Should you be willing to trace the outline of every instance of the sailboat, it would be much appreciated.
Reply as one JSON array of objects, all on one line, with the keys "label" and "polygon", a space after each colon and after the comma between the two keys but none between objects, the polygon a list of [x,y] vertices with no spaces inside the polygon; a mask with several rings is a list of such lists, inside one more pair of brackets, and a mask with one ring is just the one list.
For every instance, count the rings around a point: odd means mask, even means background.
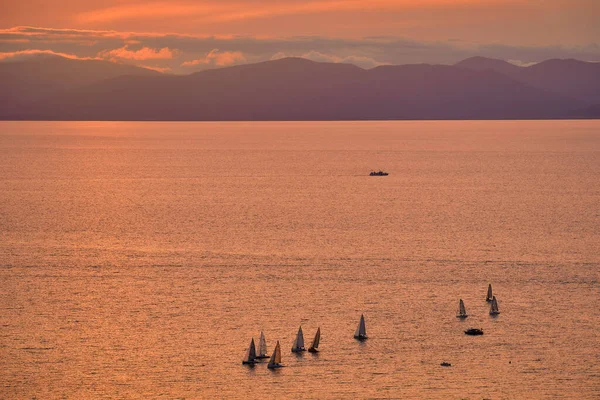
[{"label": "sailboat", "polygon": [[253,337],[250,344],[250,345],[246,353],[246,355],[242,363],[245,364],[253,365],[255,364],[256,354],[256,350],[255,345]]},{"label": "sailboat", "polygon": [[489,314],[492,315],[496,315],[500,314],[500,312],[498,308],[498,304],[495,296],[493,296],[490,308],[490,310]]},{"label": "sailboat", "polygon": [[258,348],[258,354],[256,355],[256,359],[261,359],[270,358],[267,354],[267,348],[265,336],[263,331],[261,331]]},{"label": "sailboat", "polygon": [[320,350],[318,350],[320,339],[320,328],[319,326],[316,333],[312,343],[308,350],[309,352],[314,353],[318,352]]},{"label": "sailboat", "polygon": [[273,369],[282,367],[281,360],[281,353],[279,341],[278,340],[274,350],[274,351],[270,359],[267,367],[270,369]]},{"label": "sailboat", "polygon": [[457,318],[459,318],[463,319],[468,317],[468,315],[465,308],[464,303],[462,299],[460,299],[459,302],[459,310],[457,314]]},{"label": "sailboat", "polygon": [[355,332],[354,337],[354,338],[362,341],[368,338],[366,332],[366,328],[365,324],[364,315],[361,315],[361,318],[358,326]]},{"label": "sailboat", "polygon": [[301,326],[300,326],[296,337],[293,343],[293,345],[291,351],[294,352],[301,352],[306,351],[305,347],[304,346],[304,341],[303,334]]},{"label": "sailboat", "polygon": [[492,287],[491,283],[490,285],[489,283],[488,288],[486,299],[487,302],[491,302],[493,298]]}]

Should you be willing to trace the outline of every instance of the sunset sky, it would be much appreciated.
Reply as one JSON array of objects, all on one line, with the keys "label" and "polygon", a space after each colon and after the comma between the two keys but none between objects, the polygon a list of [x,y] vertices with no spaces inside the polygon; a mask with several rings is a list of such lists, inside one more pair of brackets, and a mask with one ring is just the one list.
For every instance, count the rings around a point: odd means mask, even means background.
[{"label": "sunset sky", "polygon": [[20,0],[2,2],[0,17],[0,61],[9,61],[41,53],[58,53],[75,58],[94,58],[145,66],[173,73],[189,73],[203,69],[300,55],[317,61],[350,62],[368,68],[383,64],[428,63],[452,63],[474,55],[506,59],[518,64],[526,64],[550,58],[574,58],[600,62],[600,1],[596,0],[349,0],[248,0],[173,1],[75,0],[52,1]]}]

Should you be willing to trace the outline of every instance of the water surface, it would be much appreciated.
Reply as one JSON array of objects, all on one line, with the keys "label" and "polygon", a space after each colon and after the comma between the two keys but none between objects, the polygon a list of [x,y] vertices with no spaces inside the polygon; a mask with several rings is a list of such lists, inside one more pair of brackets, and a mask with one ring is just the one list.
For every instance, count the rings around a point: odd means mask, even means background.
[{"label": "water surface", "polygon": [[[598,398],[600,394],[600,279],[598,250],[600,219],[600,121],[475,121],[465,122],[137,123],[75,122],[0,122],[0,398],[282,398]],[[272,373],[263,364],[250,369],[240,364],[247,344],[264,329],[270,350],[281,340],[285,368]],[[320,354],[295,356],[289,349],[300,324],[309,343],[319,325],[322,333]],[[502,314],[491,319],[484,299],[488,283],[493,283]],[[370,339],[361,344],[351,338],[361,313],[365,314]],[[471,315],[465,322],[454,317],[460,297]],[[468,327],[482,327],[486,335],[472,338],[461,333]],[[373,168],[391,172],[388,177],[368,177]],[[451,368],[439,367],[442,360],[453,363]]]}]

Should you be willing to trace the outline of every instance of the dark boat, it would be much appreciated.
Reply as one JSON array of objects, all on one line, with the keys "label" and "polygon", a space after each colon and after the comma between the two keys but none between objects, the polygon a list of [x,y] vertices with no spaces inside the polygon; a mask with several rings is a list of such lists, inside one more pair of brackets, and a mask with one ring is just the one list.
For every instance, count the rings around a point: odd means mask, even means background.
[{"label": "dark boat", "polygon": [[498,306],[497,300],[495,296],[493,296],[490,308],[490,310],[489,314],[493,316],[500,314],[500,312]]},{"label": "dark boat", "polygon": [[354,335],[354,338],[360,341],[365,341],[368,337],[366,333],[366,327],[365,322],[364,315],[361,315],[360,321]]},{"label": "dark boat", "polygon": [[250,365],[254,365],[256,361],[256,353],[255,344],[253,338],[252,339],[250,345],[247,350],[246,355],[243,360],[242,364]]},{"label": "dark boat", "polygon": [[440,366],[446,367],[450,367],[451,365],[451,363],[447,362],[444,362],[440,363]]},{"label": "dark boat", "polygon": [[486,297],[486,302],[491,302],[493,298],[492,286],[490,283],[488,286],[488,289]]},{"label": "dark boat", "polygon": [[471,328],[464,331],[464,333],[468,335],[484,335],[483,330],[475,328]]},{"label": "dark boat", "polygon": [[265,359],[270,357],[267,354],[267,349],[266,340],[264,334],[265,333],[261,331],[261,332],[258,349],[255,359]]},{"label": "dark boat", "polygon": [[457,314],[457,318],[459,318],[464,319],[468,317],[468,315],[465,308],[464,303],[462,299],[460,299],[459,302],[459,310]]},{"label": "dark boat", "polygon": [[312,343],[308,350],[308,352],[315,353],[319,352],[319,349],[318,349],[320,341],[320,327],[319,327],[316,333]]},{"label": "dark boat", "polygon": [[380,170],[378,171],[372,171],[370,172],[370,176],[386,176],[390,175],[386,172]]},{"label": "dark boat", "polygon": [[291,351],[295,353],[297,353],[305,351],[303,334],[301,326],[300,326],[296,337],[293,344]]},{"label": "dark boat", "polygon": [[276,346],[267,366],[267,368],[272,369],[280,368],[284,366],[281,363],[281,353],[279,341],[278,340]]}]

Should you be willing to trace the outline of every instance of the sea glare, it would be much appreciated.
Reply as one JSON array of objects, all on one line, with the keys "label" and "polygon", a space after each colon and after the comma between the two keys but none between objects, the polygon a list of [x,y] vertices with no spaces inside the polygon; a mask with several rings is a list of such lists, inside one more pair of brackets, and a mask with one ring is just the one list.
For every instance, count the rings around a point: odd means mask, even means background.
[{"label": "sea glare", "polygon": [[[156,399],[265,398],[591,399],[600,398],[600,121],[441,121],[431,122],[122,123],[118,122],[0,122],[0,399]],[[252,368],[240,364],[251,338],[257,341],[263,329],[270,353],[280,340],[284,368],[271,372],[263,362]],[[289,349],[300,324],[309,345],[317,327],[321,327],[321,353],[294,355]],[[491,282],[502,314],[490,318],[485,297]],[[363,312],[369,339],[361,344],[352,337]],[[470,316],[462,322],[455,315],[461,297]],[[469,327],[483,328],[484,336],[467,336],[462,332]],[[388,177],[369,177],[370,170],[388,170]]]}]

